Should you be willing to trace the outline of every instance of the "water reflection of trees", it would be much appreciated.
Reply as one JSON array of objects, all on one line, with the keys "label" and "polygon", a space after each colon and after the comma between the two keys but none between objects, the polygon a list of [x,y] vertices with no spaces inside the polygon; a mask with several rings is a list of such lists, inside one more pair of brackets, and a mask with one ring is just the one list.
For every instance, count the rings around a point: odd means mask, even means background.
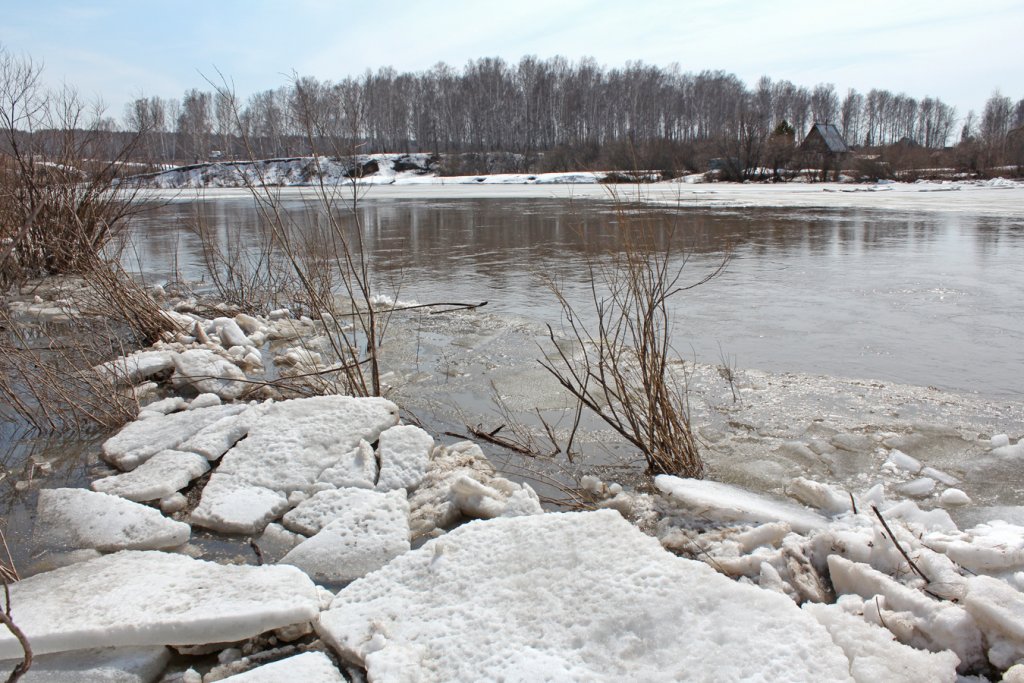
[{"label": "water reflection of trees", "polygon": [[[364,201],[359,207],[363,242],[380,272],[400,271],[407,275],[448,270],[501,280],[505,271],[548,269],[568,273],[585,258],[622,250],[622,235],[629,222],[640,221],[656,227],[655,235],[677,241],[677,249],[696,255],[715,255],[729,248],[739,257],[774,258],[783,254],[832,258],[851,258],[882,250],[921,254],[963,234],[971,234],[978,257],[994,256],[1002,239],[1021,237],[1021,222],[945,214],[911,215],[861,209],[836,211],[780,209],[709,210],[617,207],[607,202],[578,202],[544,199],[479,199],[454,202],[421,200]],[[213,238],[227,244],[259,243],[259,215],[250,202],[231,200],[175,203],[155,210],[137,224],[135,252],[144,270],[168,273],[178,267],[188,279],[202,279],[202,247],[187,227],[198,217],[215,227]],[[311,210],[300,202],[284,204],[300,221],[313,221]],[[353,218],[342,210],[341,220],[354,226]]]}]

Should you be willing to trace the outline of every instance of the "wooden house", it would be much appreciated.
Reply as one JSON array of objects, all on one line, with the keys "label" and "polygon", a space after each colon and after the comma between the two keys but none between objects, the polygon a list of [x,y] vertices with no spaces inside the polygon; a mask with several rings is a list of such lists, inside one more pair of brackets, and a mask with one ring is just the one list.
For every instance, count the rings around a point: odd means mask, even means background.
[{"label": "wooden house", "polygon": [[821,169],[820,180],[826,180],[830,171],[833,171],[834,179],[838,180],[839,173],[843,160],[851,151],[835,124],[821,123],[815,123],[799,147],[799,151],[804,158],[809,167]]}]

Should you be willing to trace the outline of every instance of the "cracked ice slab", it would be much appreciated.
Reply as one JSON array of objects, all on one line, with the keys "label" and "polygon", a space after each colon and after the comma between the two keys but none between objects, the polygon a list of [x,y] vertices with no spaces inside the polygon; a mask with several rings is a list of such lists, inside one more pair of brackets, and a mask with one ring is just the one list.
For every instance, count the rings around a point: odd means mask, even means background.
[{"label": "cracked ice slab", "polygon": [[744,522],[761,523],[778,521],[787,523],[794,531],[805,534],[813,530],[825,528],[829,524],[825,517],[803,506],[783,501],[778,501],[731,485],[704,480],[685,479],[668,475],[660,475],[655,478],[655,486],[673,501],[695,511],[711,520],[726,522]]},{"label": "cracked ice slab", "polygon": [[35,529],[38,536],[45,539],[47,544],[63,548],[93,548],[104,551],[128,549],[159,549],[177,547],[187,542],[191,533],[190,525],[166,518],[159,510],[112,495],[80,489],[42,489],[39,494]]},{"label": "cracked ice slab", "polygon": [[[320,610],[316,587],[301,570],[288,566],[247,566],[223,565],[163,552],[123,551],[20,580],[10,586],[13,615],[37,654],[109,646],[180,645],[231,642],[253,637],[265,631],[314,620]],[[0,658],[16,658],[21,652],[18,642],[6,630],[0,634]]]},{"label": "cracked ice slab", "polygon": [[172,450],[166,450],[156,454],[137,468],[129,472],[99,479],[91,483],[91,488],[95,491],[118,496],[136,502],[159,500],[184,488],[194,479],[199,477],[210,469],[209,462],[201,455],[191,452]]},{"label": "cracked ice slab", "polygon": [[104,459],[122,470],[132,470],[160,451],[167,450],[178,450],[183,443],[202,430],[225,417],[238,414],[248,409],[249,405],[239,404],[216,406],[159,416],[155,416],[148,419],[129,423],[117,434],[106,441],[102,447]]},{"label": "cracked ice slab", "polygon": [[687,680],[697,672],[707,680],[849,681],[849,662],[824,627],[785,596],[730,580],[702,563],[674,556],[611,510],[581,513],[559,513],[471,522],[400,557],[340,591],[317,625],[318,633],[345,657],[366,666],[369,680],[377,681],[524,680]]},{"label": "cracked ice slab", "polygon": [[284,518],[285,524],[315,530],[315,535],[301,542],[281,559],[280,563],[293,565],[302,569],[318,582],[337,583],[353,580],[379,568],[410,549],[409,507],[404,490],[392,491],[386,494],[362,489],[343,489],[323,492],[304,502]]},{"label": "cracked ice slab", "polygon": [[361,441],[372,442],[398,421],[398,407],[386,399],[337,396],[311,397],[264,405],[258,419],[251,421],[247,436],[224,455],[217,470],[204,490],[199,504],[192,515],[193,523],[222,532],[256,534],[287,508],[287,495],[296,491],[308,492],[326,469],[338,467],[344,461],[363,458],[358,447]]}]

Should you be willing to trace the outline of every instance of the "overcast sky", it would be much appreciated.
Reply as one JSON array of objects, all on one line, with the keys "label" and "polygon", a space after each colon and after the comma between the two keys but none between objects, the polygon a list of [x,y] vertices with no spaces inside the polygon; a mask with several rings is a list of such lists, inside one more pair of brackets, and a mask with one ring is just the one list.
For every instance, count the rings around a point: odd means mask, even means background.
[{"label": "overcast sky", "polygon": [[180,97],[187,88],[207,86],[202,77],[224,73],[242,96],[287,83],[292,73],[333,80],[389,65],[401,71],[424,71],[441,60],[459,68],[472,58],[498,56],[515,63],[523,55],[590,57],[611,68],[633,59],[664,66],[677,61],[684,71],[719,69],[735,73],[751,87],[762,74],[808,86],[830,81],[838,90],[883,88],[917,97],[936,96],[957,107],[959,115],[980,108],[996,87],[1015,101],[1024,97],[1021,37],[1024,32],[1024,2],[1017,0],[948,1],[944,0],[860,0],[856,2],[755,1],[531,0],[503,3],[472,0],[362,3],[326,0],[180,0],[176,2],[59,0],[8,0],[0,23],[0,45],[43,62],[49,83],[68,82],[89,97],[101,96],[110,114],[120,119],[125,102],[139,96]]}]

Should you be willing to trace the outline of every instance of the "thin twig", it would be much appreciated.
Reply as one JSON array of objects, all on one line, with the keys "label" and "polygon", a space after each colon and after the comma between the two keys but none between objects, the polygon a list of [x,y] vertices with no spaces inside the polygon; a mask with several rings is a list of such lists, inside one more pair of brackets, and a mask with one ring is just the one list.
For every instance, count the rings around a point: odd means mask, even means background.
[{"label": "thin twig", "polygon": [[870,505],[873,511],[888,534],[890,539],[902,556],[906,559],[910,566],[925,582],[930,584],[931,581],[910,557],[903,548],[883,517],[876,505]]}]

